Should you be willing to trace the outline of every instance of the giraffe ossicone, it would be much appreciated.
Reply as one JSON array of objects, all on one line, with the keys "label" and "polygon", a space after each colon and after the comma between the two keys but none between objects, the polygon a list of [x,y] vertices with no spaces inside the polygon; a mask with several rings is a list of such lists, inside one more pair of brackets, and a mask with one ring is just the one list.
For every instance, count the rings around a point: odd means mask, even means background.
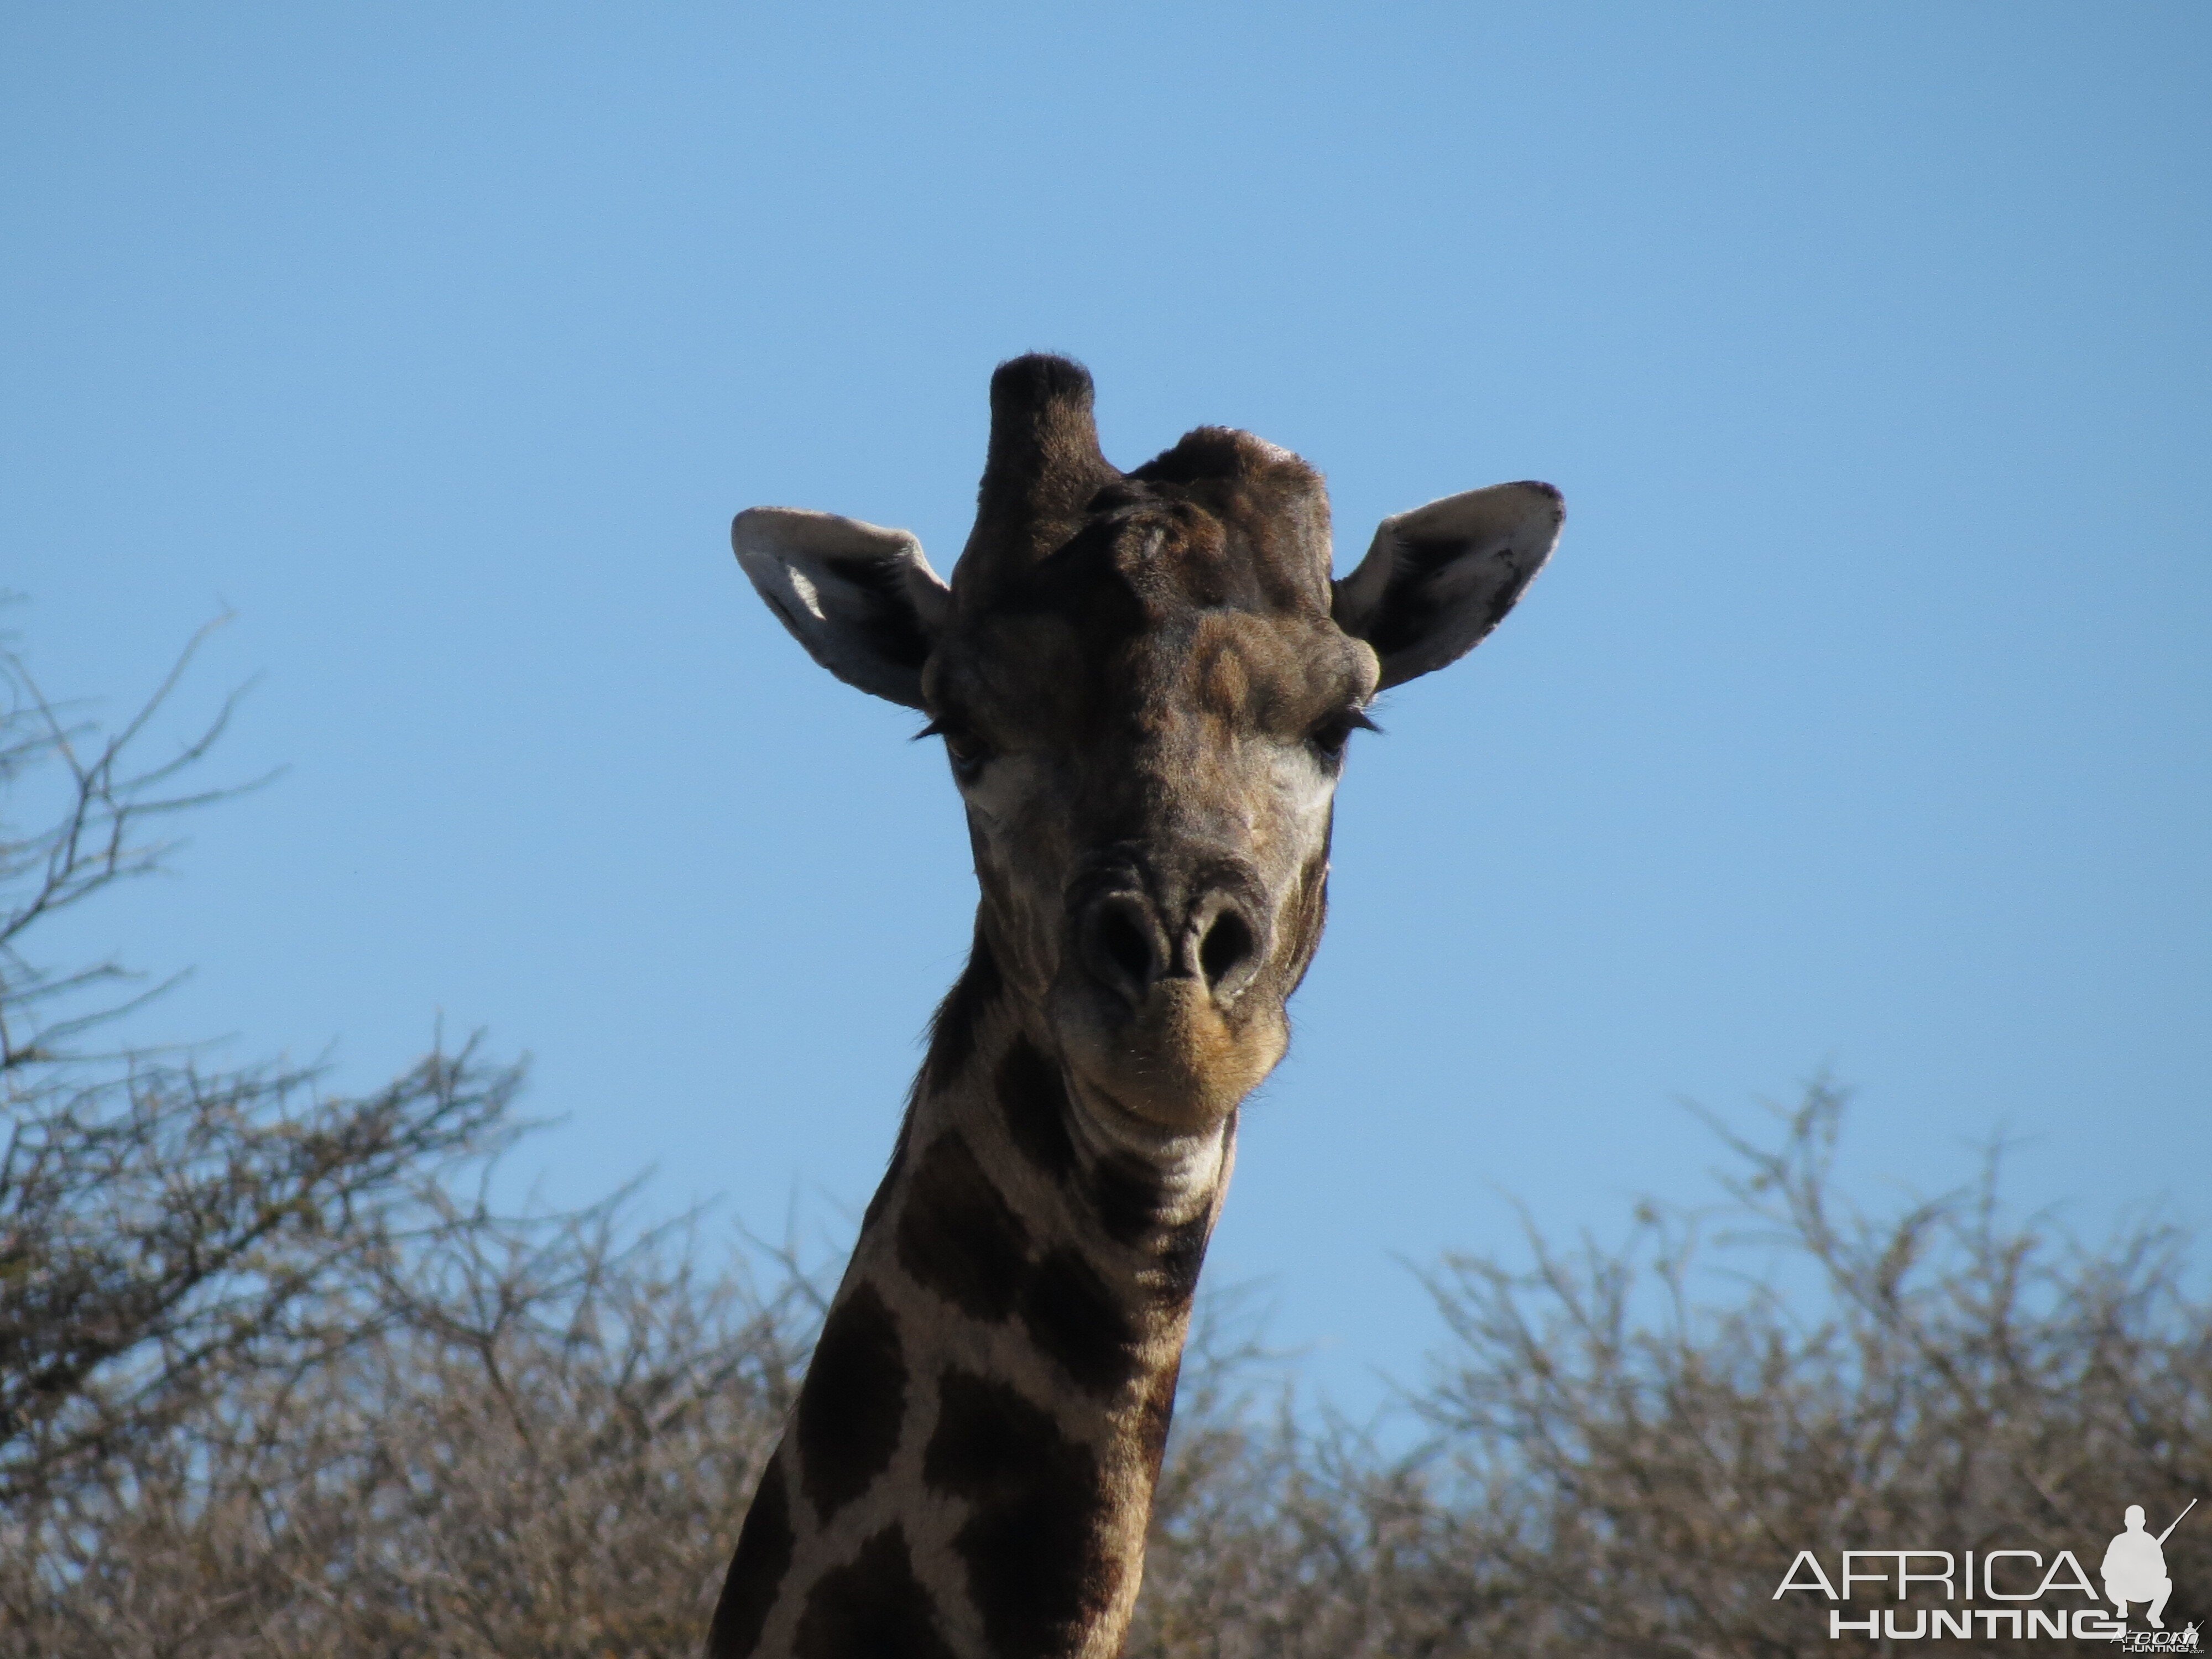
[{"label": "giraffe ossicone", "polygon": [[991,380],[991,434],[974,529],[947,584],[909,533],[793,508],[752,508],[734,521],[734,550],[761,597],[820,665],[858,688],[927,713],[966,807],[981,893],[971,959],[939,1011],[892,1155],[827,1317],[795,1410],[745,1518],[708,1642],[712,1659],[1106,1659],[1120,1651],[1133,1603],[1195,1282],[1232,1166],[1237,1106],[1285,1053],[1286,1007],[1322,933],[1332,804],[1347,740],[1376,693],[1464,655],[1504,616],[1552,551],[1564,516],[1555,489],[1520,482],[1445,498],[1383,521],[1360,565],[1335,581],[1324,484],[1299,458],[1243,432],[1205,427],[1126,474],[1099,452],[1089,374],[1069,360],[1034,355],[1002,364]]}]

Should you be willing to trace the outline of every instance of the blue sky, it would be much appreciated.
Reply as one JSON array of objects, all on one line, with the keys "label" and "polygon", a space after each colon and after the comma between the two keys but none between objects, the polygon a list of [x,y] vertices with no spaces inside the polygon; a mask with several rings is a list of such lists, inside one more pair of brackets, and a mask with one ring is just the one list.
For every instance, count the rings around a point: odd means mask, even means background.
[{"label": "blue sky", "polygon": [[329,1054],[337,1082],[368,1084],[419,1051],[438,1020],[536,1057],[532,1109],[562,1119],[523,1155],[549,1198],[582,1200],[650,1165],[650,1208],[719,1196],[726,1221],[840,1235],[882,1167],[921,1027],[963,952],[973,888],[952,789],[912,719],[815,671],[745,590],[726,544],[737,507],[802,504],[914,528],[945,566],[965,537],[996,360],[1043,347],[1091,364],[1109,457],[1132,465],[1200,422],[1248,426],[1328,472],[1347,564],[1382,514],[1501,478],[1548,477],[1571,502],[1560,556],[1507,626],[1467,663],[1395,692],[1354,751],[1340,808],[1334,917],[1287,1063],[1254,1107],[1210,1276],[1258,1284],[1313,1382],[1364,1412],[1440,1337],[1409,1264],[1449,1248],[1515,1252],[1522,1205],[1550,1231],[1617,1235],[1637,1194],[1696,1200],[1717,1155],[1681,1100],[1747,1124],[1823,1067],[1857,1089],[1845,1165],[1863,1194],[1952,1185],[1992,1133],[2012,1136],[2011,1192],[2091,1236],[2148,1212],[2212,1223],[2212,668],[2211,11],[2191,6],[1146,8],[276,7],[214,9],[9,6],[0,31],[0,583],[29,595],[15,626],[49,689],[130,701],[198,624],[228,610],[183,713],[258,674],[222,766],[288,775],[204,823],[169,879],[87,918],[76,942],[195,977],[146,1017],[148,1037],[229,1034],[228,1057]]}]

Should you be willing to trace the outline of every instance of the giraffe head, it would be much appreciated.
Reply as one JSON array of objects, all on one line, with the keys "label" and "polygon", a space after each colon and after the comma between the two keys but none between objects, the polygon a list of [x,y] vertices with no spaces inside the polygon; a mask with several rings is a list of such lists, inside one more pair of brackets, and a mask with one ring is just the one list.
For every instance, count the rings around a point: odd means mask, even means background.
[{"label": "giraffe head", "polygon": [[1328,496],[1320,476],[1291,453],[1240,431],[1202,427],[1132,472],[1117,471],[1099,452],[1089,374],[1065,359],[1030,356],[1003,364],[992,380],[992,430],[975,527],[948,586],[909,534],[812,512],[756,507],[733,525],[736,554],[763,598],[817,662],[858,688],[926,712],[964,800],[982,896],[978,934],[1007,985],[1062,1054],[1085,1106],[1176,1134],[1217,1126],[1279,1060],[1287,1044],[1286,1000],[1310,963],[1322,929],[1332,807],[1346,742],[1376,692],[1454,661],[1489,633],[1539,569],[1556,541],[1564,509],[1550,485],[1517,483],[1448,498],[1384,520],[1358,568],[1334,582]]}]

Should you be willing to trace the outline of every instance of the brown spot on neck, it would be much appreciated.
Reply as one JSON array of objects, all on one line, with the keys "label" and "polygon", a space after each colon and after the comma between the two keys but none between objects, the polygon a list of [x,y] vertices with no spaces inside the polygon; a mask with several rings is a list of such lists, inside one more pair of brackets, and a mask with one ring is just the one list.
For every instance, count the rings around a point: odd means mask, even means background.
[{"label": "brown spot on neck", "polygon": [[1037,1347],[1083,1389],[1097,1395],[1110,1395],[1134,1379],[1142,1364],[1139,1330],[1131,1315],[1091,1261],[1079,1249],[1060,1246],[1041,1258],[1021,1298],[1021,1322]]},{"label": "brown spot on neck", "polygon": [[1030,1269],[1030,1235],[958,1130],[939,1133],[917,1161],[897,1221],[896,1248],[900,1266],[919,1284],[975,1319],[999,1321],[1011,1315]]},{"label": "brown spot on neck", "polygon": [[981,1023],[1005,993],[1000,968],[979,921],[969,962],[933,1018],[927,1059],[915,1087],[941,1090],[954,1085],[975,1050]]},{"label": "brown spot on neck", "polygon": [[1004,1382],[955,1369],[940,1377],[939,1425],[924,1456],[924,1477],[936,1490],[968,1501],[970,1515],[955,1538],[955,1548],[968,1568],[969,1591],[994,1650],[1010,1655],[1063,1655],[1080,1650],[1086,1631],[1115,1603],[1120,1568],[1107,1551],[1103,1528],[1106,1499],[1097,1464],[1091,1451],[1064,1436],[1051,1417]]},{"label": "brown spot on neck", "polygon": [[821,1522],[825,1524],[845,1505],[859,1497],[889,1463],[896,1449],[905,1403],[908,1376],[896,1318],[874,1285],[861,1281],[840,1298],[824,1324],[799,1400],[796,1426],[803,1485]]},{"label": "brown spot on neck", "polygon": [[744,1523],[715,1611],[707,1647],[708,1659],[750,1659],[791,1563],[794,1540],[787,1494],[779,1459],[772,1457],[760,1480]]},{"label": "brown spot on neck", "polygon": [[1007,1133],[1013,1145],[1042,1175],[1056,1181],[1065,1180],[1074,1168],[1076,1154],[1070,1135],[1068,1118],[1072,1105],[1059,1063],[1046,1054],[1024,1034],[1018,1034],[997,1068],[994,1092]]},{"label": "brown spot on neck", "polygon": [[823,1575],[812,1589],[798,1625],[793,1650],[795,1659],[957,1659],[940,1631],[935,1602],[915,1574],[909,1547],[902,1528],[893,1524],[865,1541],[851,1563]]}]

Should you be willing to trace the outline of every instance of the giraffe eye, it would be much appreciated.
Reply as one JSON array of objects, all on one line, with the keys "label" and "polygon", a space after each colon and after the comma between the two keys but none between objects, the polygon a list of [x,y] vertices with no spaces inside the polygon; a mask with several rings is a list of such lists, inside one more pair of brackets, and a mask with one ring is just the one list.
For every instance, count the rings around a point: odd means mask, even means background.
[{"label": "giraffe eye", "polygon": [[1308,739],[1317,753],[1332,764],[1340,761],[1351,733],[1356,728],[1379,732],[1379,728],[1360,708],[1352,708],[1337,711],[1326,717],[1310,732]]},{"label": "giraffe eye", "polygon": [[988,744],[968,728],[947,720],[935,720],[915,734],[917,740],[933,736],[943,737],[955,781],[963,786],[975,782],[994,754]]}]

